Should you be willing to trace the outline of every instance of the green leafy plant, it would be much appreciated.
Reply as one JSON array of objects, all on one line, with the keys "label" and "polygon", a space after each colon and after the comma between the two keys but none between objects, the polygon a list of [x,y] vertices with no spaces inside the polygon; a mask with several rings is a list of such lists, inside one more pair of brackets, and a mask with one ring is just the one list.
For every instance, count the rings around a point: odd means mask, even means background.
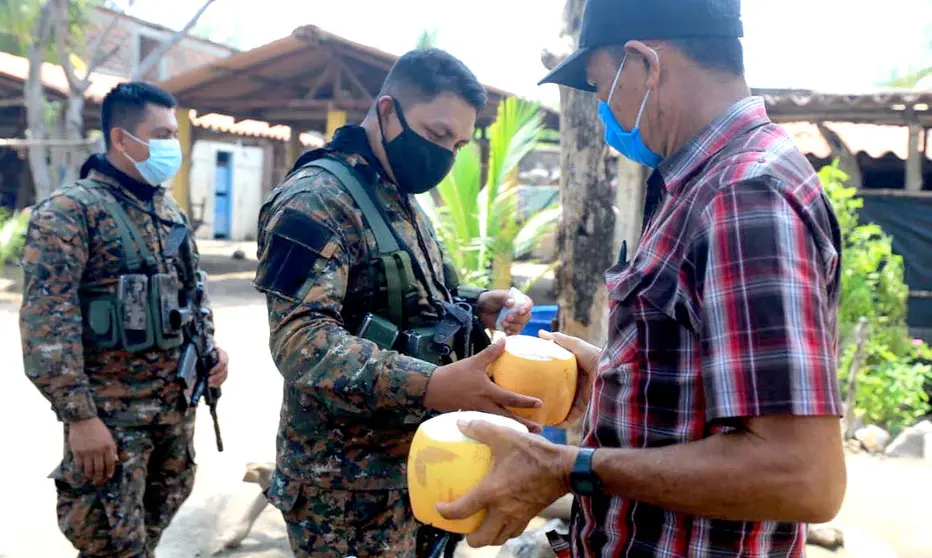
[{"label": "green leafy plant", "polygon": [[856,196],[856,190],[846,185],[848,177],[836,164],[824,167],[819,173],[825,191],[831,201],[840,226],[843,241],[841,298],[838,316],[842,349],[839,361],[841,385],[847,386],[847,375],[855,350],[852,334],[859,317],[867,318],[870,330],[865,349],[864,367],[859,371],[855,404],[868,422],[883,426],[895,433],[929,411],[928,396],[923,387],[932,377],[932,366],[922,360],[930,351],[924,344],[915,344],[909,335],[906,320],[908,288],[903,279],[903,258],[893,251],[891,238],[875,223],[859,223],[857,211],[863,206],[863,200]]},{"label": "green leafy plant", "polygon": [[443,204],[437,204],[431,194],[420,194],[418,201],[433,223],[463,281],[479,287],[508,288],[512,285],[511,266],[513,260],[530,252],[544,235],[553,230],[560,215],[560,208],[555,202],[526,219],[520,218],[518,208],[518,164],[539,142],[544,130],[543,118],[538,104],[512,97],[500,102],[496,121],[488,130],[489,158],[486,184],[481,183],[481,160],[479,146],[472,143],[460,150],[452,170],[436,189]]},{"label": "green leafy plant", "polygon": [[21,253],[24,244],[28,221],[28,215],[25,211],[14,214],[0,209],[0,268],[7,264],[15,261]]}]

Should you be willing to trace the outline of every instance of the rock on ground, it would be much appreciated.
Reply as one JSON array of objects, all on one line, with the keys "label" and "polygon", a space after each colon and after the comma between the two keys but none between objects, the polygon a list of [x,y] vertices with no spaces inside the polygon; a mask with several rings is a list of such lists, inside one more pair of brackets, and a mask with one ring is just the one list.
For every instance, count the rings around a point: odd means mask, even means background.
[{"label": "rock on ground", "polygon": [[880,453],[885,449],[892,439],[891,435],[883,429],[875,425],[868,425],[857,430],[854,435],[855,439],[861,442],[865,449],[872,453]]},{"label": "rock on ground", "polygon": [[887,447],[885,452],[888,457],[903,457],[924,458],[928,460],[932,460],[932,422],[927,420],[921,422],[914,426],[906,429],[898,435],[891,444]]}]

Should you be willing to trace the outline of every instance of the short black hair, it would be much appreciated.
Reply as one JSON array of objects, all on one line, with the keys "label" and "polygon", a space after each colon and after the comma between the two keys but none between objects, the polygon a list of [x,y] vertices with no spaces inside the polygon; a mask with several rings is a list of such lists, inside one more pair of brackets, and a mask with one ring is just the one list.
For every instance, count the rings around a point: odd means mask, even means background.
[{"label": "short black hair", "polygon": [[120,83],[107,94],[102,103],[101,110],[101,125],[107,149],[111,148],[110,132],[115,127],[122,128],[134,132],[146,116],[146,107],[150,104],[171,109],[177,107],[177,101],[170,93],[152,84],[141,82]]},{"label": "short black hair", "polygon": [[462,98],[480,113],[487,105],[487,92],[470,69],[458,59],[447,52],[436,48],[411,50],[399,58],[391,69],[382,86],[379,97],[387,95],[397,99],[402,106],[425,103],[431,101],[443,93],[452,93]]}]

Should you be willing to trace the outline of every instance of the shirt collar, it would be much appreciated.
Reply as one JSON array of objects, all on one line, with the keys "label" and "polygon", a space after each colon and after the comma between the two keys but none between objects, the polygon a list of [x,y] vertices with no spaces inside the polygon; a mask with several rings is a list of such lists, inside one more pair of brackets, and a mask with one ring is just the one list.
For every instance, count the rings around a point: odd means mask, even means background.
[{"label": "shirt collar", "polygon": [[649,179],[649,184],[656,184],[659,179],[671,194],[677,193],[683,185],[687,177],[725,147],[734,138],[754,128],[771,122],[767,115],[764,100],[760,97],[750,96],[739,101],[705,127],[705,128],[659,165]]},{"label": "shirt collar", "polygon": [[133,178],[118,169],[107,159],[105,154],[93,154],[81,167],[80,178],[87,178],[122,189],[136,199],[145,202],[159,198],[164,195],[164,186],[153,186]]}]

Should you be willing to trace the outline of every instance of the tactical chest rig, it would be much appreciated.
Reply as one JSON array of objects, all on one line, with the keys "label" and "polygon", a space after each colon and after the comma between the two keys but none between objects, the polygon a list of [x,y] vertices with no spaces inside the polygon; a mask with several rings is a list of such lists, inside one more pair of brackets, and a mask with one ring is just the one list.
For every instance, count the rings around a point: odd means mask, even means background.
[{"label": "tactical chest rig", "polygon": [[302,168],[317,167],[331,174],[340,182],[359,208],[376,241],[376,252],[370,263],[379,269],[384,297],[383,312],[366,312],[353,332],[359,337],[370,340],[385,350],[396,350],[403,354],[438,365],[466,357],[488,345],[490,341],[474,317],[473,308],[481,291],[460,287],[455,269],[444,261],[444,282],[454,297],[453,301],[434,301],[439,317],[435,319],[425,319],[419,306],[418,276],[427,284],[427,276],[408,251],[402,247],[384,212],[384,208],[370,193],[357,171],[344,162],[325,156],[305,164]]},{"label": "tactical chest rig", "polygon": [[[83,318],[84,342],[97,349],[122,349],[132,354],[156,349],[173,350],[184,343],[183,328],[192,317],[191,311],[182,304],[185,293],[178,281],[171,273],[159,273],[159,262],[120,202],[102,193],[103,186],[92,180],[84,179],[78,181],[74,194],[84,205],[99,204],[115,222],[122,249],[121,274],[118,279],[115,294],[111,289],[82,287],[79,292]],[[187,240],[186,234],[178,234],[173,230],[166,251],[166,256],[172,257]]]},{"label": "tactical chest rig", "polygon": [[212,313],[204,303],[207,295],[207,275],[196,268],[186,224],[175,222],[166,244],[163,256],[174,261],[181,283],[171,273],[159,273],[158,260],[120,202],[100,192],[105,187],[92,180],[80,179],[73,195],[85,205],[100,204],[115,222],[119,234],[123,257],[116,292],[106,288],[80,288],[79,295],[82,310],[83,340],[87,346],[102,350],[121,349],[131,353],[138,353],[154,350],[169,351],[181,347],[175,378],[185,392],[182,407],[196,407],[202,397],[208,403],[213,421],[218,450],[223,450],[215,404],[221,395],[220,389],[208,387],[208,374],[218,361],[217,351],[206,329],[206,321]]}]

